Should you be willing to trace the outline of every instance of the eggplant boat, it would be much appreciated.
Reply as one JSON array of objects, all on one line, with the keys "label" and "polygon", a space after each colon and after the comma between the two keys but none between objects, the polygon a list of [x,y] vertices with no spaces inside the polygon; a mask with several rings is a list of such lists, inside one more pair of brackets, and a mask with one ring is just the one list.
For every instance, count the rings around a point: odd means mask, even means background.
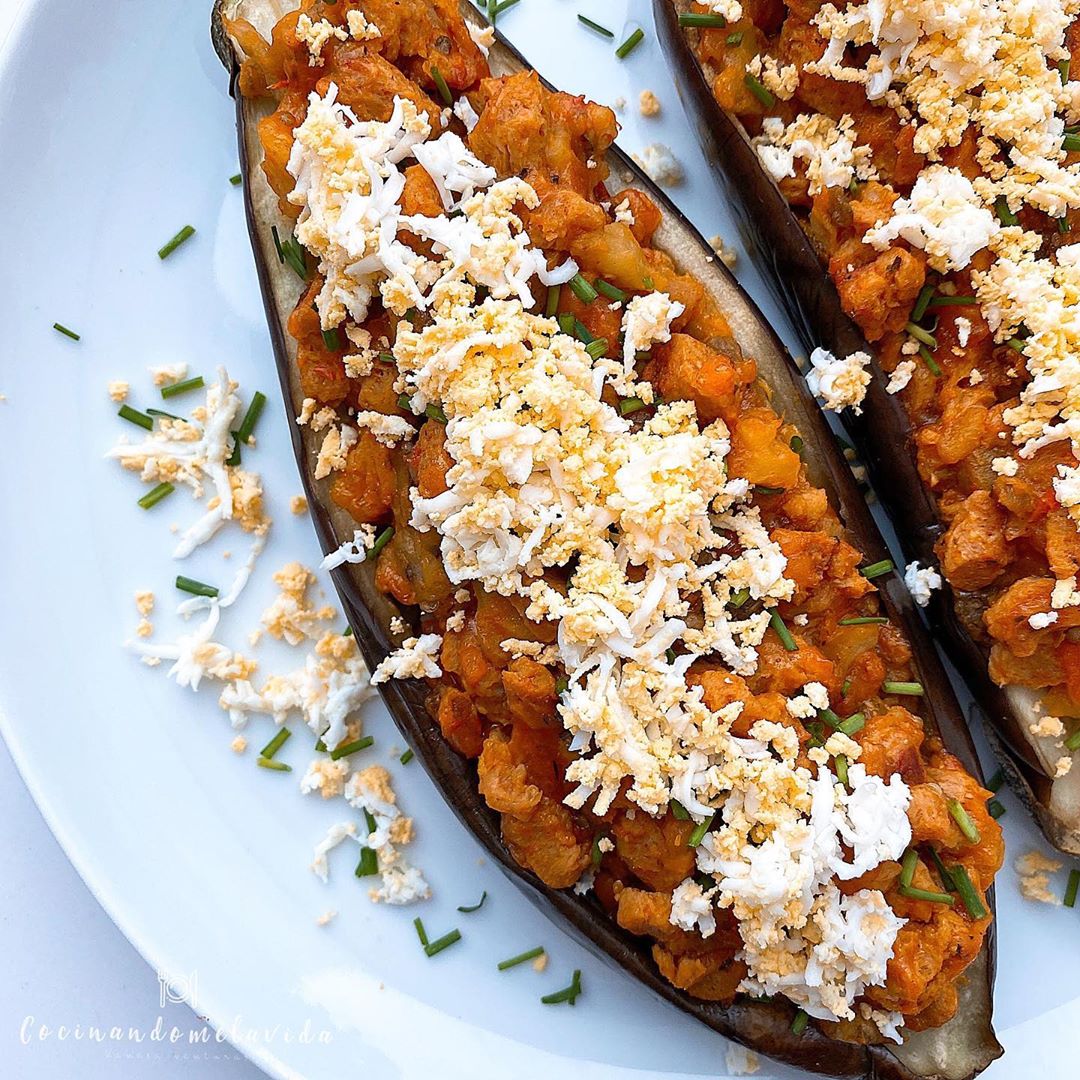
[{"label": "eggplant boat", "polygon": [[[870,386],[850,427],[913,568],[911,574],[990,724],[1005,773],[1053,845],[1080,855],[1080,768],[1072,768],[1080,742],[1080,644],[1078,435],[1072,402],[1077,382],[1073,276],[1080,214],[1079,139],[1065,124],[1075,120],[1068,48],[1080,33],[1066,4],[1053,4],[1038,32],[1017,13],[997,22],[1000,5],[978,2],[951,24],[937,23],[929,5],[886,4],[878,24],[867,21],[866,8],[789,0],[746,0],[742,3],[653,0],[660,35],[718,171],[810,348],[823,347],[825,365],[872,353]],[[974,40],[983,59],[951,63]]]},{"label": "eggplant boat", "polygon": [[531,897],[658,995],[727,1036],[782,1061],[842,1077],[971,1078],[1001,1052],[991,1027],[992,883],[1004,853],[967,730],[935,653],[890,566],[865,504],[790,356],[706,244],[613,144],[618,128],[611,110],[550,88],[465,4],[441,0],[279,4],[234,0],[214,8],[213,39],[233,79],[250,231],[298,460],[322,545],[359,643],[394,718],[460,818]]}]

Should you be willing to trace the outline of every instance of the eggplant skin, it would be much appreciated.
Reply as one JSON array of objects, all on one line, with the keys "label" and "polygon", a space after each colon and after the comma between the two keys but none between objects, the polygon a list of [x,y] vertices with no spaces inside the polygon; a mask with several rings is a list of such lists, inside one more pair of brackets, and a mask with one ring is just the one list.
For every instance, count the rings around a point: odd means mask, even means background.
[{"label": "eggplant skin", "polygon": [[[728,1038],[775,1059],[806,1070],[856,1080],[968,1080],[1002,1052],[991,1029],[994,928],[960,988],[964,1023],[910,1036],[903,1047],[857,1045],[829,1038],[812,1026],[799,1036],[790,1032],[795,1010],[788,1002],[740,1000],[728,1007],[688,996],[659,975],[647,943],[623,930],[592,899],[549,888],[515,862],[501,840],[498,817],[479,795],[475,766],[449,748],[426,709],[427,687],[422,682],[391,680],[378,688],[395,722],[455,814],[534,904],[569,930],[584,946],[627,972],[658,996]],[[752,354],[802,432],[814,480],[828,490],[850,533],[869,559],[877,561],[888,554],[859,491],[793,361],[752,302],[701,237],[656,186],[617,148],[608,157],[614,178],[644,189],[664,213],[659,239],[679,265],[700,278],[726,313],[738,339]],[[302,399],[295,366],[295,347],[284,326],[301,290],[297,278],[277,261],[270,235],[271,225],[287,226],[262,175],[256,124],[266,107],[239,96],[237,55],[220,19],[224,10],[267,28],[295,4],[282,0],[217,0],[212,11],[211,37],[230,78],[235,104],[247,221],[295,455],[322,550],[329,553],[353,533],[348,519],[329,502],[326,482],[313,480],[311,433],[292,422]],[[967,729],[931,643],[920,633],[909,597],[903,588],[886,587],[881,597],[886,610],[905,630],[913,647],[931,713],[929,721],[968,769],[979,768]],[[395,615],[411,623],[415,616],[378,593],[366,563],[336,568],[331,575],[365,662],[372,669],[409,633],[394,635],[388,626]],[[529,69],[529,65],[499,34],[488,59],[496,75]],[[479,22],[472,5],[461,0],[466,20]]]}]

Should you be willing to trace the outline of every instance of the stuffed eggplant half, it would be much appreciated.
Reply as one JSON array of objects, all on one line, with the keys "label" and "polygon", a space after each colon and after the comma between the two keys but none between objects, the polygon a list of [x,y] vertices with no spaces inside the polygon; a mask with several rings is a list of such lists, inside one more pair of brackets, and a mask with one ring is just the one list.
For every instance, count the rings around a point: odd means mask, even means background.
[{"label": "stuffed eggplant half", "polygon": [[591,943],[672,1003],[745,1045],[812,1070],[853,1077],[972,1077],[1000,1052],[991,1028],[992,941],[990,888],[1004,852],[966,729],[929,641],[920,634],[857,489],[790,357],[706,245],[612,144],[618,127],[610,110],[549,88],[472,11],[445,0],[280,4],[241,0],[215,8],[214,41],[234,77],[252,239],[309,504],[360,644],[395,718],[458,814],[507,869]]},{"label": "stuffed eggplant half", "polygon": [[873,19],[865,6],[759,0],[740,3],[654,0],[658,26],[709,149],[811,347],[824,346],[818,380],[851,378],[851,358],[874,354],[873,378],[851,427],[906,548],[916,589],[946,581],[930,605],[993,728],[1007,773],[1052,842],[1066,852],[1080,853],[1080,693],[1079,488],[1075,309],[1080,227],[1080,139],[1068,125],[1080,119],[1069,69],[1075,7],[1054,0],[1033,20],[1022,6],[980,0],[952,18],[935,4],[887,2]]}]

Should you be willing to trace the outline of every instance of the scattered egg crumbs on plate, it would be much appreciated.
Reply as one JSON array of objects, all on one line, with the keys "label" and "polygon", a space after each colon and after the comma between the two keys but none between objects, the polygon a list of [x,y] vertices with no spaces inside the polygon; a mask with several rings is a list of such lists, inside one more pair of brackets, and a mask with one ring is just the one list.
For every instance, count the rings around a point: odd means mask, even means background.
[{"label": "scattered egg crumbs on plate", "polygon": [[130,390],[130,385],[127,381],[121,380],[113,380],[108,383],[107,388],[108,395],[112,401],[119,403],[126,401]]},{"label": "scattered egg crumbs on plate", "polygon": [[737,262],[737,252],[729,247],[722,236],[718,234],[712,237],[708,240],[709,245],[720,260],[729,270],[734,270]]},{"label": "scattered egg crumbs on plate", "polygon": [[661,143],[653,143],[644,147],[640,152],[633,155],[633,159],[655,183],[662,187],[672,187],[681,185],[685,178],[683,167],[668,147]]},{"label": "scattered egg crumbs on plate", "polygon": [[299,494],[293,496],[290,501],[290,509],[291,513],[298,516],[307,512],[308,506],[306,496]]},{"label": "scattered egg crumbs on plate", "polygon": [[814,349],[810,357],[811,369],[806,375],[806,382],[812,393],[819,398],[826,409],[837,412],[850,407],[857,416],[861,413],[861,405],[871,380],[869,355],[861,351],[855,352],[844,358],[839,358],[821,347]]},{"label": "scattered egg crumbs on plate", "polygon": [[643,117],[650,118],[658,116],[661,111],[661,104],[655,93],[650,89],[643,89],[639,96],[639,111]]},{"label": "scattered egg crumbs on plate", "polygon": [[943,580],[939,572],[933,566],[921,567],[916,560],[906,566],[904,576],[904,581],[912,598],[919,607],[926,607],[929,603],[933,591],[943,588]]},{"label": "scattered egg crumbs on plate", "polygon": [[1062,861],[1034,849],[1016,858],[1015,868],[1019,878],[1020,891],[1025,898],[1055,906],[1062,904],[1061,897],[1050,888],[1050,875],[1062,870]]},{"label": "scattered egg crumbs on plate", "polygon": [[738,1044],[729,1042],[725,1051],[725,1063],[729,1074],[733,1076],[747,1076],[755,1074],[760,1070],[760,1059],[757,1053]]}]

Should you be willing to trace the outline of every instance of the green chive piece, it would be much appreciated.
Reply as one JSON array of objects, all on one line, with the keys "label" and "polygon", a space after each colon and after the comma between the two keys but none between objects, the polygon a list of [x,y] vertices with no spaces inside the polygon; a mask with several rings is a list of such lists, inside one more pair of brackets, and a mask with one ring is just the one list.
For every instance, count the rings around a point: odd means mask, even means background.
[{"label": "green chive piece", "polygon": [[840,717],[830,708],[819,709],[817,714],[819,718],[835,731],[839,730],[841,722]]},{"label": "green chive piece", "polygon": [[426,947],[428,943],[428,937],[421,917],[418,916],[412,921],[421,945]]},{"label": "green chive piece", "polygon": [[931,352],[924,344],[919,344],[919,354],[926,366],[935,377],[940,377],[942,373],[940,366],[934,358]]},{"label": "green chive piece", "polygon": [[910,323],[918,323],[926,312],[931,300],[934,295],[936,287],[932,284],[926,284],[921,290],[911,311],[910,318]]},{"label": "green chive piece", "polygon": [[1056,225],[1058,233],[1062,235],[1067,234],[1071,231],[1071,227],[1066,217],[1062,216],[1056,219]]},{"label": "green chive piece", "polygon": [[620,415],[625,416],[631,415],[647,407],[645,402],[639,397],[631,397],[621,399],[618,407]]},{"label": "green chive piece", "polygon": [[841,754],[835,757],[834,764],[836,775],[840,782],[846,787],[848,786],[848,763],[845,755]]},{"label": "green chive piece", "polygon": [[541,997],[541,1003],[549,1005],[553,1004],[568,1003],[572,1006],[576,1004],[577,997],[582,993],[581,978],[581,970],[574,970],[570,985],[560,991]]},{"label": "green chive piece", "polygon": [[795,1035],[802,1035],[806,1030],[809,1020],[808,1014],[803,1009],[798,1009],[791,1025],[791,1032]]},{"label": "green chive piece", "polygon": [[841,688],[841,696],[846,698],[852,682],[852,676],[847,676],[844,681]]},{"label": "green chive piece", "polygon": [[785,649],[790,652],[797,651],[798,646],[779,614],[775,610],[771,613],[770,620],[770,625],[780,639]]},{"label": "green chive piece", "polygon": [[366,846],[361,848],[360,859],[353,874],[358,878],[374,875],[378,873],[378,861],[377,856],[374,850]]},{"label": "green chive piece", "polygon": [[163,246],[158,251],[159,260],[163,260],[170,256],[174,251],[194,235],[196,231],[194,227],[190,225],[186,225],[177,233]]},{"label": "green chive piece", "polygon": [[328,351],[334,352],[341,351],[340,336],[336,327],[328,330],[324,329],[321,333],[324,346]]},{"label": "green chive piece", "polygon": [[225,464],[230,467],[237,467],[241,464],[242,454],[238,431],[231,432],[232,440],[232,449],[229,457],[225,460]]},{"label": "green chive piece", "polygon": [[182,575],[178,575],[175,581],[175,587],[180,590],[195,595],[213,598],[219,596],[219,591],[217,587],[206,584]]},{"label": "green chive piece", "polygon": [[994,207],[996,215],[1003,226],[1014,226],[1018,224],[1018,216],[1010,209],[1007,198],[1003,195],[999,195],[995,201]]},{"label": "green chive piece", "polygon": [[1004,782],[1004,777],[1002,769],[998,769],[995,773],[985,785],[986,789],[995,793],[1000,790]]},{"label": "green chive piece", "polygon": [[291,736],[291,731],[287,728],[281,728],[260,752],[260,757],[267,759],[273,759],[278,751]]},{"label": "green chive piece", "polygon": [[691,848],[695,848],[700,845],[705,834],[708,830],[716,814],[710,814],[708,818],[704,819],[696,824],[687,841],[687,846]]},{"label": "green chive piece", "polygon": [[938,295],[931,300],[928,306],[931,309],[953,306],[970,306],[974,305],[978,302],[974,296],[960,295]]},{"label": "green chive piece", "polygon": [[497,17],[507,10],[515,6],[520,0],[502,0],[494,6],[494,16]]},{"label": "green chive piece", "polygon": [[770,109],[774,107],[776,103],[776,99],[773,93],[769,91],[759,79],[752,74],[747,73],[744,78],[744,82],[746,86],[755,97],[766,109]]},{"label": "green chive piece", "polygon": [[257,766],[269,770],[283,772],[292,772],[292,766],[282,762],[260,756],[256,760]]},{"label": "green chive piece", "polygon": [[596,300],[598,295],[597,290],[578,272],[568,283],[572,291],[578,299],[584,304],[589,304]]},{"label": "green chive piece", "polygon": [[801,436],[795,435],[790,441],[790,448],[798,454],[801,454],[805,444]]},{"label": "green chive piece", "polygon": [[947,800],[947,805],[950,815],[954,820],[967,840],[972,843],[977,843],[981,840],[979,830],[962,804],[956,798]]},{"label": "green chive piece", "polygon": [[555,285],[548,287],[545,310],[545,315],[550,318],[554,318],[558,312],[558,308],[561,295],[561,285]]},{"label": "green chive piece", "polygon": [[894,682],[887,681],[882,684],[882,690],[884,693],[902,696],[922,696],[925,690],[920,682],[904,682],[902,681]]},{"label": "green chive piece", "polygon": [[181,417],[175,415],[149,406],[145,411],[147,415],[154,417],[171,419],[172,420],[181,420]]},{"label": "green chive piece", "polygon": [[1006,813],[1006,809],[1003,804],[996,799],[990,799],[987,804],[987,810],[992,819],[997,820]]},{"label": "green chive piece", "polygon": [[934,864],[945,890],[950,892],[955,891],[955,882],[951,873],[945,866],[936,850],[930,845],[927,850],[928,850],[931,860]]},{"label": "green chive piece", "polygon": [[388,526],[378,535],[364,558],[368,561],[375,559],[379,553],[383,549],[393,536],[395,531],[394,526]]},{"label": "green chive piece", "polygon": [[614,301],[622,302],[627,299],[628,294],[607,282],[601,279],[597,279],[594,283],[594,287],[597,292]]},{"label": "green chive piece", "polygon": [[1015,336],[1008,339],[1005,343],[1010,348],[1019,353],[1023,353],[1025,348],[1025,339]]},{"label": "green chive piece", "polygon": [[572,337],[574,336],[574,326],[575,320],[572,314],[568,313],[562,313],[558,315],[557,319],[561,332],[565,335]]},{"label": "green chive piece", "polygon": [[1062,140],[1062,148],[1067,152],[1075,152],[1080,151],[1080,135],[1074,134],[1066,134]]},{"label": "green chive piece", "polygon": [[899,885],[905,888],[910,887],[913,879],[918,862],[918,851],[913,848],[909,848],[904,854],[901,861],[901,873],[899,879]]},{"label": "green chive piece", "polygon": [[431,76],[439,95],[445,106],[452,106],[453,102],[453,97],[443,75],[437,67],[431,66]]},{"label": "green chive piece", "polygon": [[669,805],[672,815],[675,819],[684,821],[689,820],[689,814],[679,801],[671,798]]},{"label": "green chive piece", "polygon": [[914,322],[909,321],[905,326],[907,333],[931,349],[937,349],[937,342],[935,337],[929,332]]},{"label": "green chive piece", "polygon": [[402,765],[406,765],[414,759],[415,755],[411,748],[407,748],[400,756],[399,760]]},{"label": "green chive piece", "polygon": [[844,735],[851,737],[858,733],[865,725],[865,715],[860,712],[854,714],[842,721],[838,729]]},{"label": "green chive piece", "polygon": [[595,361],[606,355],[608,347],[608,343],[606,338],[597,338],[585,345],[586,351]]},{"label": "green chive piece", "polygon": [[336,761],[367,748],[374,744],[374,737],[370,736],[366,736],[345,744],[330,751],[330,756],[332,760]]},{"label": "green chive piece", "polygon": [[637,27],[616,50],[616,56],[620,59],[625,59],[634,51],[644,38],[645,34],[643,29]]},{"label": "green chive piece", "polygon": [[1064,745],[1068,750],[1073,751],[1080,749],[1080,727],[1075,732],[1066,739]]},{"label": "green chive piece", "polygon": [[746,587],[742,587],[732,594],[729,601],[731,606],[737,608],[743,606],[750,597],[750,590]]},{"label": "green chive piece", "polygon": [[57,322],[53,323],[53,329],[72,340],[77,341],[81,340],[81,335],[76,332]]},{"label": "green chive piece", "polygon": [[957,864],[950,869],[956,890],[969,914],[976,921],[987,917],[988,912],[973,884],[966,868],[961,864]]},{"label": "green chive piece", "polygon": [[477,903],[469,905],[458,906],[457,910],[461,913],[471,914],[481,909],[486,901],[488,895],[486,889]]},{"label": "green chive piece", "polygon": [[766,496],[774,496],[784,494],[786,490],[785,488],[765,485],[754,485],[754,492],[759,495]]},{"label": "green chive piece", "polygon": [[271,225],[271,232],[279,262],[283,264],[287,263],[302,280],[307,280],[307,270],[306,259],[301,245],[292,237],[285,241],[281,239],[276,225]]},{"label": "green chive piece", "polygon": [[1071,61],[1068,57],[1057,62],[1057,67],[1061,81],[1063,85],[1067,83],[1069,79]]},{"label": "green chive piece", "polygon": [[866,579],[871,580],[888,573],[895,569],[893,562],[889,559],[884,559],[861,568],[860,572]]},{"label": "green chive piece", "polygon": [[205,385],[203,376],[196,376],[189,379],[169,385],[161,387],[161,394],[162,398],[167,399],[184,393],[191,390],[202,388]]},{"label": "green chive piece", "polygon": [[233,186],[240,186],[242,182],[242,174],[238,173],[229,178],[229,183]]},{"label": "green chive piece", "polygon": [[727,25],[726,19],[723,15],[700,13],[679,13],[678,22],[681,27],[722,28]]},{"label": "green chive piece", "polygon": [[118,416],[130,422],[147,430],[153,430],[154,420],[146,414],[138,411],[126,404],[122,404],[118,410]]},{"label": "green chive piece", "polygon": [[1066,891],[1064,898],[1064,906],[1071,908],[1075,907],[1078,891],[1080,888],[1080,870],[1076,869],[1070,870]]},{"label": "green chive piece", "polygon": [[460,941],[462,936],[458,929],[454,929],[436,940],[425,945],[424,950],[426,954],[429,958],[434,956]]},{"label": "green chive piece", "polygon": [[579,13],[577,17],[579,22],[599,34],[610,39],[614,39],[614,33],[610,30],[586,16]]},{"label": "green chive piece", "polygon": [[262,412],[267,400],[266,395],[260,391],[256,391],[243,418],[237,433],[237,443],[247,443]]},{"label": "green chive piece", "polygon": [[956,901],[950,894],[901,885],[898,890],[902,895],[912,900],[951,905]]},{"label": "green chive piece", "polygon": [[725,40],[727,45],[732,46],[738,46],[742,44],[743,38],[743,31],[737,31],[727,36]]},{"label": "green chive piece", "polygon": [[499,962],[496,967],[500,971],[508,970],[521,964],[537,958],[545,953],[544,947],[539,946],[510,958]]},{"label": "green chive piece", "polygon": [[407,394],[403,393],[398,396],[398,405],[402,410],[411,412],[411,397]]},{"label": "green chive piece", "polygon": [[837,625],[844,626],[870,625],[873,624],[885,624],[889,621],[887,617],[883,616],[862,616],[841,619]]},{"label": "green chive piece", "polygon": [[343,637],[351,637],[353,634],[353,630],[350,624],[345,629],[342,634]]},{"label": "green chive piece", "polygon": [[565,693],[569,687],[569,683],[566,676],[559,676],[556,681],[555,688],[558,695]]},{"label": "green chive piece", "polygon": [[284,265],[285,258],[278,230],[276,224],[271,226],[271,232],[279,262]]},{"label": "green chive piece", "polygon": [[150,509],[169,495],[175,490],[174,485],[167,482],[162,482],[157,485],[138,500],[138,505],[144,509]]}]

